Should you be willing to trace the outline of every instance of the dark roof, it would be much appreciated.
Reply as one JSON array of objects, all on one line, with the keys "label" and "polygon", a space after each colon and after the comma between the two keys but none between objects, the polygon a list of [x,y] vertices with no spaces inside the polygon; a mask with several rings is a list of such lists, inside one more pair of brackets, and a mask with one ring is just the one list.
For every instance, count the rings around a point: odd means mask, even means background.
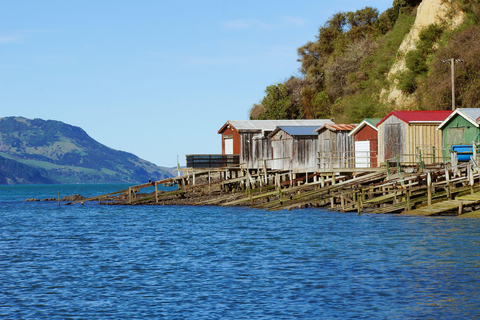
[{"label": "dark roof", "polygon": [[318,126],[279,126],[268,136],[272,136],[281,130],[285,131],[288,134],[292,136],[309,136],[318,135],[318,133],[314,131],[320,127]]}]

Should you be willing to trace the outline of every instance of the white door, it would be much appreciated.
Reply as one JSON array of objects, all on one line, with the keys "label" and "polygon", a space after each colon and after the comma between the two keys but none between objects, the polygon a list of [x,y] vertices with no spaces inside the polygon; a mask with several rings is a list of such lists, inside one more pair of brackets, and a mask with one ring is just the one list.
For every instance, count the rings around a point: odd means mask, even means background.
[{"label": "white door", "polygon": [[355,141],[355,163],[357,168],[365,168],[370,167],[370,141]]},{"label": "white door", "polygon": [[224,139],[225,149],[225,154],[233,154],[233,138],[226,138]]}]

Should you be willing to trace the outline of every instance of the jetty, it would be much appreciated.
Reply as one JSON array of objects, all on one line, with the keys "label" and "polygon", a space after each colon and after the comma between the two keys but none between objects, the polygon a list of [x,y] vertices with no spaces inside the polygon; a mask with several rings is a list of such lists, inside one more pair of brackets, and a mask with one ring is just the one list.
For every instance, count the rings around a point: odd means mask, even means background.
[{"label": "jetty", "polygon": [[[378,168],[348,168],[301,173],[282,170],[263,169],[249,170],[236,166],[196,169],[188,168],[178,169],[184,173],[180,176],[132,186],[126,189],[115,192],[66,203],[70,205],[96,200],[100,204],[123,205],[187,205],[246,206],[272,211],[296,209],[310,207],[322,207],[337,211],[378,214],[392,214],[425,216],[436,215],[459,215],[480,209],[480,179],[478,163],[472,160],[468,162],[427,167],[420,165],[403,167],[399,164]],[[158,186],[175,184],[179,188],[169,191],[161,191]],[[141,193],[143,188],[155,187],[155,192]]]}]

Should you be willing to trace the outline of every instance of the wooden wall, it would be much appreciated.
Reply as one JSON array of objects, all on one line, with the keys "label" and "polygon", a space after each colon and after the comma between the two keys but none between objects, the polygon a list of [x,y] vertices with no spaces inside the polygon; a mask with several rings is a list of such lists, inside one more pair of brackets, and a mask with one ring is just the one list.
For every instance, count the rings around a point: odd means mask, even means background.
[{"label": "wooden wall", "polygon": [[[354,137],[348,135],[350,131],[333,131],[326,129],[319,132],[318,141],[319,139],[318,150],[320,156],[318,164],[321,169],[330,168],[330,161],[333,168],[349,168],[354,167]],[[330,154],[332,158],[329,158]]]},{"label": "wooden wall", "polygon": [[427,164],[433,163],[433,147],[435,147],[435,162],[440,162],[442,154],[442,135],[440,131],[436,129],[440,123],[412,123],[408,124],[394,116],[391,116],[378,126],[378,155],[379,163],[383,163],[387,160],[395,162],[398,153],[401,162],[413,164],[417,162],[416,154],[417,150],[421,150],[422,154],[425,154],[422,160]]},{"label": "wooden wall", "polygon": [[[407,124],[403,121],[394,116],[391,116],[388,118],[378,126],[378,158],[379,164],[384,164],[387,158],[391,161],[395,159],[397,154],[403,155],[406,154],[406,136]],[[399,161],[405,161],[405,157],[401,156]]]},{"label": "wooden wall", "polygon": [[370,166],[373,167],[377,167],[378,165],[378,131],[374,129],[368,125],[365,125],[364,127],[357,132],[354,136],[354,140],[357,141],[370,141]]},{"label": "wooden wall", "polygon": [[305,136],[292,136],[281,130],[270,138],[272,150],[272,168],[280,170],[292,170],[295,172],[311,172],[317,170],[316,159],[318,140],[317,135]]},{"label": "wooden wall", "polygon": [[406,145],[406,151],[408,155],[405,161],[408,162],[417,162],[415,155],[418,148],[422,154],[422,159],[426,165],[434,163],[434,158],[433,153],[435,149],[435,163],[441,162],[442,156],[442,131],[436,129],[440,123],[436,123],[434,124],[411,124],[407,126]]},{"label": "wooden wall", "polygon": [[240,133],[235,129],[231,127],[230,128],[226,128],[222,133],[221,137],[222,141],[222,154],[225,154],[225,137],[232,136],[233,140],[233,154],[240,154],[241,148],[241,142]]}]

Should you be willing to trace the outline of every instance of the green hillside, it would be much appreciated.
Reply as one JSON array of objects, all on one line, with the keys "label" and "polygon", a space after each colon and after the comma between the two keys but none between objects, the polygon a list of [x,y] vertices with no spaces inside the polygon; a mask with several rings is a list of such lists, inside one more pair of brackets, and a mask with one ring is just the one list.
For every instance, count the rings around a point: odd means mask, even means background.
[{"label": "green hillside", "polygon": [[157,180],[172,176],[170,169],[159,167],[130,153],[111,149],[99,143],[93,139],[81,128],[73,126],[57,121],[36,119],[32,120],[19,117],[0,118],[0,166],[0,184],[13,183],[87,183],[146,182],[150,179]]},{"label": "green hillside", "polygon": [[[451,73],[448,61],[453,58],[459,61],[455,66],[456,106],[465,108],[480,107],[480,4],[479,0],[394,0],[391,8],[382,13],[370,6],[354,12],[338,12],[320,27],[317,37],[298,49],[298,60],[300,64],[300,76],[291,76],[281,83],[272,84],[266,88],[264,98],[250,110],[250,119],[262,119],[331,118],[336,122],[347,122],[354,123],[370,117],[382,117],[393,109],[428,110],[451,110]],[[417,18],[425,20],[425,16],[436,16],[436,12],[421,13],[420,6],[428,7],[443,13],[442,19],[421,29],[413,49],[400,51],[402,43],[414,26]],[[460,25],[451,26],[460,13],[463,19]],[[402,99],[393,99],[390,93],[395,90]],[[404,61],[404,67],[398,69],[392,68],[400,61]],[[441,11],[446,6],[447,12]]]}]

